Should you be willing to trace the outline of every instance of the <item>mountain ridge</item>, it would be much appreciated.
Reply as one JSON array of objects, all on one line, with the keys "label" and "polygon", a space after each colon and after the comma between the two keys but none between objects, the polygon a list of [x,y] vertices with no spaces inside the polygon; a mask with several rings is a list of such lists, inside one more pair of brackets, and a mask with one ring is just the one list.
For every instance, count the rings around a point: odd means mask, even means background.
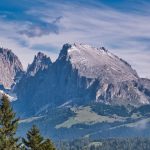
[{"label": "mountain ridge", "polygon": [[[56,61],[52,63],[47,67],[43,70],[41,69],[32,76],[26,76],[26,74],[15,87],[13,91],[17,93],[18,99],[22,105],[27,105],[27,108],[31,110],[33,114],[42,107],[57,107],[69,101],[73,102],[72,103],[80,105],[92,102],[101,102],[106,104],[119,105],[127,105],[129,104],[137,106],[147,104],[149,104],[150,100],[150,94],[149,96],[150,87],[146,86],[146,82],[138,76],[135,70],[125,61],[111,53],[104,48],[95,48],[91,46],[82,44],[65,44],[62,48],[58,57]],[[23,106],[17,106],[21,108]]]},{"label": "mountain ridge", "polygon": [[[22,119],[19,123],[19,130],[18,134],[24,136],[26,130],[33,124],[37,124],[44,135],[47,136],[51,135],[57,141],[60,134],[63,139],[72,139],[72,133],[74,138],[82,137],[87,135],[91,138],[103,137],[118,136],[123,135],[121,136],[134,135],[149,135],[149,128],[150,88],[150,79],[140,78],[130,64],[107,50],[104,47],[96,48],[89,45],[74,43],[76,44],[65,44],[62,48],[56,62],[51,62],[51,59],[44,54],[40,52],[36,54],[32,62],[28,67],[27,71],[22,73],[20,77],[10,90],[6,89],[2,84],[0,87],[0,97],[4,92],[10,96],[12,105],[17,114]],[[146,122],[146,127],[137,133],[136,129],[142,121]],[[128,129],[130,133],[126,132]]]}]

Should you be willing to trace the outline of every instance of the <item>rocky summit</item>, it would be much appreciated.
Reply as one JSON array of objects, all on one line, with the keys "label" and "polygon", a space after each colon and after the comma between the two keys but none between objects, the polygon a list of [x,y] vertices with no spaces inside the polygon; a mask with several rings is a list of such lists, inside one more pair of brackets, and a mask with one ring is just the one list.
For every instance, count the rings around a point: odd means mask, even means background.
[{"label": "rocky summit", "polygon": [[29,65],[27,69],[27,74],[31,76],[34,76],[39,70],[43,71],[42,70],[46,69],[50,66],[52,62],[51,62],[50,58],[43,54],[44,53],[39,52],[34,58],[33,62],[31,62],[33,63]]}]

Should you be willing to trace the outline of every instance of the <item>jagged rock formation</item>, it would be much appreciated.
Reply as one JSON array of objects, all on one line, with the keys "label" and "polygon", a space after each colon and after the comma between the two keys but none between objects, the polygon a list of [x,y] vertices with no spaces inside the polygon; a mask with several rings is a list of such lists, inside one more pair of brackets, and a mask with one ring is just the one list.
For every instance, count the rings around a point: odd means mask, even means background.
[{"label": "jagged rock formation", "polygon": [[[45,95],[42,99],[42,97],[35,97],[37,100],[33,102],[33,97],[39,94],[36,93],[42,93],[40,92],[47,94],[44,92],[46,87],[41,89],[39,92],[40,86],[46,78],[48,76],[47,71],[50,67],[51,68],[52,63],[50,58],[43,54],[44,53],[39,52],[34,58],[33,62],[28,66],[27,71],[22,77],[20,81],[14,86],[13,91],[13,92],[17,94],[18,101],[16,102],[17,108],[17,109],[19,108],[21,112],[24,111],[26,112],[23,113],[30,113],[30,111],[33,111],[37,108],[33,108],[33,105],[36,104],[37,101],[39,102],[39,98],[41,100],[41,106],[43,106],[42,103],[43,103],[43,99],[45,99]],[[25,111],[26,108],[27,112]]]},{"label": "jagged rock formation", "polygon": [[42,70],[46,69],[50,66],[52,62],[51,62],[50,58],[43,54],[44,53],[39,52],[34,58],[34,59],[32,63],[32,64],[29,65],[27,69],[27,74],[30,76],[34,76],[39,70],[43,71]]},{"label": "jagged rock formation", "polygon": [[[127,105],[129,104],[139,106],[137,105],[149,104],[150,100],[150,95],[149,97],[150,89],[150,84],[143,79],[139,78],[135,70],[125,61],[119,58],[108,51],[104,48],[95,48],[88,45],[80,44],[65,44],[62,49],[58,58],[56,62],[52,63],[48,60],[48,65],[44,65],[47,61],[46,57],[36,57],[32,64],[30,65],[26,74],[19,83],[15,86],[15,92],[16,92],[21,105],[28,106],[24,109],[27,109],[33,113],[44,109],[48,107],[62,105],[63,103],[70,102],[77,104],[85,104],[91,102],[102,102],[106,104],[114,104]],[[32,76],[28,76],[29,73]],[[40,62],[40,66],[39,63],[34,62]],[[18,106],[22,109],[20,105]]]},{"label": "jagged rock formation", "polygon": [[14,84],[18,77],[22,74],[23,70],[22,64],[21,63],[17,56],[10,50],[8,49],[0,48],[0,84],[3,84],[5,88],[10,88],[12,84]]}]

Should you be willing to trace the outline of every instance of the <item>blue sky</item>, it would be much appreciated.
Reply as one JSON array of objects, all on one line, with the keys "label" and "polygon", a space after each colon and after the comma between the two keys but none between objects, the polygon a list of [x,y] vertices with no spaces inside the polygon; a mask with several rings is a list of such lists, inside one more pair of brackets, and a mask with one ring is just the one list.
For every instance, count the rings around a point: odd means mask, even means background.
[{"label": "blue sky", "polygon": [[138,73],[142,77],[146,77],[150,78],[150,14],[150,4],[149,0],[73,0],[59,0],[55,1],[51,0],[33,0],[35,1],[27,0],[0,0],[0,46],[12,49],[20,58],[25,68],[32,61],[33,57],[38,51],[42,51],[48,55],[54,60],[56,59],[61,48],[64,43],[74,43],[76,42],[90,44],[97,47],[103,46],[120,57],[128,61]]}]

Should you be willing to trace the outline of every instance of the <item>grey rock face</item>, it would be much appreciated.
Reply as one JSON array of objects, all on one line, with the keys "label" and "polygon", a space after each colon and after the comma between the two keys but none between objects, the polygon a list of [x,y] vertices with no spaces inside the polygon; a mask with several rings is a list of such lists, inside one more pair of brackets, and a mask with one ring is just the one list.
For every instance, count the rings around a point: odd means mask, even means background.
[{"label": "grey rock face", "polygon": [[[36,56],[32,64],[30,65],[26,74],[18,84],[16,85],[15,90],[19,99],[21,104],[25,106],[26,105],[28,109],[32,110],[32,113],[36,112],[51,106],[58,106],[63,104],[67,102],[71,102],[77,104],[83,104],[91,102],[102,102],[106,104],[128,105],[129,104],[134,105],[138,105],[149,104],[150,100],[150,83],[144,80],[147,79],[140,79],[137,74],[135,70],[125,61],[114,55],[102,47],[103,48],[95,48],[88,45],[78,44],[65,44],[63,47],[57,60],[53,63],[50,61],[47,63],[47,58],[40,55]],[[29,73],[32,76],[28,76]]]},{"label": "grey rock face", "polygon": [[145,104],[149,104],[149,98],[145,96],[144,92],[139,90],[139,88],[134,85],[134,82],[139,84],[139,78],[135,70],[133,70],[129,64],[125,61],[119,58],[103,48],[95,48],[88,45],[78,44],[71,45],[67,44],[63,46],[63,48],[56,63],[54,68],[60,68],[54,71],[58,74],[57,78],[61,79],[59,84],[57,81],[57,88],[60,92],[60,96],[62,100],[72,100],[77,99],[82,102],[85,101],[85,102],[90,101],[103,102],[107,104],[119,104],[123,105],[130,104],[136,105]]},{"label": "grey rock face", "polygon": [[17,79],[23,71],[23,68],[21,63],[17,56],[10,50],[2,48],[0,48],[0,84],[3,84],[5,88],[10,88],[12,84],[14,84]]},{"label": "grey rock face", "polygon": [[[88,78],[93,78],[97,79],[97,78],[105,80],[113,80],[113,82],[117,82],[129,80],[133,80],[138,78],[138,76],[135,70],[133,70],[129,64],[123,60],[114,55],[107,50],[103,48],[97,48],[87,45],[80,44],[76,44],[72,45],[67,44],[65,45],[64,45],[63,49],[58,59],[60,60],[63,58],[61,57],[66,57],[65,59],[71,63],[73,68],[77,69],[80,76],[84,76]],[[64,56],[65,52],[67,54]],[[66,52],[63,51],[67,50],[66,51]]]},{"label": "grey rock face", "polygon": [[43,71],[41,70],[47,69],[52,62],[51,62],[50,58],[43,54],[44,53],[39,52],[34,58],[33,62],[31,62],[33,63],[29,65],[27,69],[27,74],[30,76],[34,76],[39,70]]}]

